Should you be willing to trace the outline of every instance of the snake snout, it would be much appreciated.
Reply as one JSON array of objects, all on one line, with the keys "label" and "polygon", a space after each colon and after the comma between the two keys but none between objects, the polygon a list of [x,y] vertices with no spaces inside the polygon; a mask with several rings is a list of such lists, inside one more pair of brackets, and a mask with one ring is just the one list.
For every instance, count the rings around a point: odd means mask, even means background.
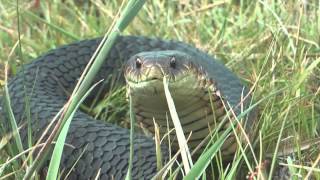
[{"label": "snake snout", "polygon": [[175,56],[172,56],[168,57],[157,57],[153,59],[146,59],[141,63],[143,63],[141,66],[141,73],[142,73],[146,76],[148,80],[162,80],[164,76],[172,76],[176,74],[177,70],[177,61]]}]

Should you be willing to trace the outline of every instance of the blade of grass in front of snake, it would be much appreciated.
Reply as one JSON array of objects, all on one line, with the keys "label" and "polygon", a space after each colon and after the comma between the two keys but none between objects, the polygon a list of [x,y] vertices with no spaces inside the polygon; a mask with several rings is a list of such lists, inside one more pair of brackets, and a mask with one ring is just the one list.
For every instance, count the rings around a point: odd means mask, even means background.
[{"label": "blade of grass in front of snake", "polygon": [[67,120],[58,136],[52,155],[49,166],[46,178],[48,180],[53,180],[57,179],[58,172],[63,150],[64,149],[65,141],[68,132],[69,126],[70,128],[71,121],[76,111],[79,107],[80,105],[90,93],[101,81],[97,82],[99,83],[94,84],[80,100],[77,105],[75,109]]},{"label": "blade of grass in front of snake", "polygon": [[71,168],[69,169],[69,173],[68,171],[64,177],[64,180],[68,180],[70,178],[68,178],[72,172],[73,171],[75,170],[75,167],[83,155],[86,151],[88,146],[88,143],[83,149],[82,151],[76,160],[73,164]]},{"label": "blade of grass in front of snake", "polygon": [[2,176],[4,171],[6,167],[7,166],[0,166],[0,178]]},{"label": "blade of grass in front of snake", "polygon": [[287,121],[287,118],[290,111],[288,110],[291,108],[291,104],[289,104],[288,108],[281,126],[280,132],[278,136],[278,140],[277,141],[275,150],[273,156],[270,169],[269,176],[268,180],[271,180],[273,176],[272,176],[276,162],[276,158],[277,156],[280,143],[284,128]]},{"label": "blade of grass in front of snake", "polygon": [[[37,143],[25,150],[24,151],[14,155],[15,156],[11,158],[5,163],[0,165],[0,167],[6,166],[12,163],[14,166],[15,167],[18,169],[22,166],[18,164],[19,161],[17,160],[22,158],[22,156],[28,155],[26,159],[30,159],[33,153],[36,149],[40,149],[40,148],[45,145],[39,141]],[[59,110],[59,111],[52,119],[51,123],[49,124],[44,132],[45,135],[46,133],[52,125],[57,119],[61,114],[63,110],[63,108]],[[6,135],[10,137],[4,137],[8,140],[12,139],[13,133],[12,131],[11,133]],[[14,154],[10,144],[9,142],[8,150],[13,154]],[[7,175],[0,177],[0,180],[2,179],[6,179],[5,177],[9,176]],[[23,161],[25,162],[22,165],[23,168],[24,166],[27,161]],[[43,139],[45,137],[40,137],[40,139]],[[20,128],[18,128],[18,131],[20,131]],[[5,139],[4,141],[6,141]]]},{"label": "blade of grass in front of snake", "polygon": [[[39,148],[44,145],[42,144],[39,144],[35,145],[27,149],[26,149],[22,152],[17,154],[6,161],[5,163],[1,164],[0,163],[0,168],[7,167],[8,165],[8,168],[10,164],[14,164],[20,161],[21,157],[26,154],[31,152],[35,149]],[[0,180],[5,179],[7,179],[3,177],[7,175],[5,175],[0,177]],[[20,166],[14,166],[17,167],[22,167]]]},{"label": "blade of grass in front of snake", "polygon": [[133,109],[132,98],[130,94],[129,96],[129,105],[130,123],[130,145],[129,160],[129,164],[127,172],[125,179],[126,180],[131,180],[132,178],[132,172],[133,162],[134,144],[134,126],[136,121],[135,114]]},{"label": "blade of grass in front of snake", "polygon": [[230,134],[233,125],[232,125],[227,129],[223,132],[223,133],[207,151],[201,155],[194,165],[190,170],[190,172],[182,179],[185,180],[192,180],[197,179],[202,175],[209,164],[210,164],[211,160],[216,154],[219,151],[223,144]]},{"label": "blade of grass in front of snake", "polygon": [[176,133],[177,138],[178,140],[178,144],[181,151],[181,155],[184,167],[185,173],[187,174],[190,170],[190,169],[193,165],[192,159],[191,156],[189,149],[187,145],[187,141],[184,134],[178,115],[175,107],[174,102],[170,93],[168,85],[168,81],[166,77],[164,77],[163,80],[164,89],[167,102],[169,110]]},{"label": "blade of grass in front of snake", "polygon": [[[177,151],[179,152],[175,152],[177,153],[173,156],[172,157],[169,161],[169,162],[166,163],[157,173],[151,180],[164,179],[166,175],[171,168],[174,163],[177,159],[178,155],[180,154],[180,150]],[[169,177],[168,179],[170,179]]]},{"label": "blade of grass in front of snake", "polygon": [[[21,144],[21,139],[20,135],[21,134],[16,134],[17,131],[19,133],[19,129],[17,126],[15,118],[12,111],[8,88],[7,86],[8,68],[8,63],[6,63],[4,73],[5,71],[4,88],[4,94],[2,98],[3,98],[4,102],[3,108],[7,109],[10,123],[12,127],[17,127],[12,129],[12,131],[7,132],[1,123],[0,126],[0,134],[4,136],[2,138],[1,136],[0,145],[0,150],[4,148],[5,147],[7,148],[7,152],[11,153],[9,154],[17,154],[16,152],[14,153],[14,151],[20,146],[18,145],[19,141]],[[18,161],[13,161],[13,166],[17,169],[20,167]],[[21,155],[21,159],[26,159],[24,153],[20,152],[19,154]],[[6,167],[7,162],[11,160],[7,160],[6,163],[0,165],[0,167],[4,169],[4,167]],[[10,142],[13,137],[15,142],[16,143],[10,143]],[[2,120],[1,118],[0,121]],[[18,149],[19,152],[19,147]],[[1,176],[0,179],[2,178]]]},{"label": "blade of grass in front of snake", "polygon": [[233,164],[231,168],[228,172],[227,177],[226,175],[225,180],[231,180],[235,179],[237,171],[239,167],[239,165],[242,160],[242,158],[237,158],[235,162],[233,162]]},{"label": "blade of grass in front of snake", "polygon": [[287,163],[289,164],[288,168],[290,173],[290,174],[294,175],[292,174],[297,174],[298,172],[297,173],[298,169],[291,166],[290,165],[293,165],[294,164],[293,160],[289,155],[287,158]]},{"label": "blade of grass in front of snake", "polygon": [[[7,65],[6,63],[5,70],[5,78],[4,95],[4,107],[8,113],[10,124],[13,132],[13,136],[19,153],[23,152],[23,147],[21,138],[16,121],[11,107],[11,104],[9,92],[7,84]],[[22,159],[25,160],[26,158],[25,154],[24,156],[23,154]]]},{"label": "blade of grass in front of snake", "polygon": [[108,36],[109,37],[105,36],[98,48],[90,60],[74,90],[68,102],[67,103],[67,107],[50,135],[46,141],[45,146],[42,148],[30,167],[28,169],[23,179],[30,179],[33,173],[40,167],[47,155],[51,148],[50,145],[58,136],[63,126],[70,116],[74,110],[81,98],[86,92],[90,87],[91,83],[95,77],[111,49],[117,38],[120,34],[132,20],[134,18],[145,2],[145,0],[130,0],[127,5],[116,24],[112,27],[110,32]]},{"label": "blade of grass in front of snake", "polygon": [[154,132],[155,139],[154,137],[155,141],[156,149],[157,165],[157,171],[161,170],[163,166],[162,159],[161,143],[160,138],[160,131],[159,126],[156,122],[154,118],[153,119],[155,134]]}]

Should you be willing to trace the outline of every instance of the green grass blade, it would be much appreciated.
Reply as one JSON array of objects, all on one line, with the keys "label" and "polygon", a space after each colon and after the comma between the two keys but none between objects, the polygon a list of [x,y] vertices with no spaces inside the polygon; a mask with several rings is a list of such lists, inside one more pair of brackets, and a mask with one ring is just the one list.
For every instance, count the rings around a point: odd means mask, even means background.
[{"label": "green grass blade", "polygon": [[[4,89],[4,101],[5,105],[4,106],[6,110],[8,113],[10,124],[13,132],[13,136],[16,143],[17,148],[19,153],[23,152],[23,147],[22,142],[19,131],[14,115],[11,107],[11,103],[7,84],[6,82]],[[25,155],[24,155],[21,157],[25,160],[26,159]]]},{"label": "green grass blade", "polygon": [[174,102],[170,93],[168,85],[167,78],[165,77],[164,76],[163,81],[164,89],[167,102],[171,117],[172,117],[172,121],[174,125],[178,141],[179,147],[181,151],[181,155],[184,167],[185,172],[186,174],[190,171],[190,167],[194,166],[191,158],[191,155],[189,149],[187,145],[187,141],[184,134],[178,115],[175,107]]},{"label": "green grass blade", "polygon": [[197,161],[194,165],[190,170],[190,172],[182,179],[185,180],[191,180],[198,179],[204,172],[210,163],[212,159],[220,149],[224,142],[228,137],[232,129],[232,124],[229,128],[224,131],[224,132],[208,150],[204,153],[202,155]]},{"label": "green grass blade", "polygon": [[69,126],[70,128],[71,121],[75,113],[81,104],[89,94],[96,86],[97,84],[93,85],[88,91],[81,99],[78,103],[75,109],[67,120],[62,129],[58,137],[53,151],[51,160],[49,166],[46,178],[48,180],[56,180],[58,175],[59,166],[61,161],[61,158],[65,142],[66,137],[68,132]]},{"label": "green grass blade", "polygon": [[177,158],[180,153],[180,151],[179,151],[169,160],[170,161],[166,163],[157,173],[152,179],[153,180],[163,179],[164,178],[160,176],[165,176],[165,175],[172,166],[177,159]]},{"label": "green grass blade", "polygon": [[135,114],[133,110],[133,107],[132,98],[130,94],[129,99],[129,104],[130,122],[130,128],[131,126],[130,133],[130,147],[129,162],[128,169],[125,180],[131,180],[132,178],[132,172],[133,162],[134,146],[134,128],[136,120],[135,118]]},{"label": "green grass blade", "polygon": [[227,180],[231,180],[235,179],[236,171],[237,173],[238,166],[240,163],[242,159],[240,158],[239,158],[235,161],[237,162],[233,162],[233,165],[228,173],[228,174],[225,179]]},{"label": "green grass blade", "polygon": [[160,132],[159,126],[155,121],[154,119],[154,123],[155,131],[154,136],[156,149],[157,165],[157,171],[160,171],[162,169],[163,165],[163,160],[161,147]]},{"label": "green grass blade", "polygon": [[270,169],[269,176],[268,180],[272,180],[272,176],[276,162],[278,152],[280,143],[281,143],[281,139],[285,125],[286,124],[289,111],[289,110],[291,107],[289,104],[288,111],[287,110],[286,114],[282,123],[282,124],[279,135],[278,136],[276,147],[274,151],[274,154],[272,158],[272,161]]}]

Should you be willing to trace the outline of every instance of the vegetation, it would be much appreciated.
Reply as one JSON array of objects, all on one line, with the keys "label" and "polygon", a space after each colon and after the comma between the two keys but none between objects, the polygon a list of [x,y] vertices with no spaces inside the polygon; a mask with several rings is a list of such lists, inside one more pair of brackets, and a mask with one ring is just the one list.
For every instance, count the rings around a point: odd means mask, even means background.
[{"label": "vegetation", "polygon": [[[251,173],[256,179],[264,179],[259,170],[268,160],[272,170],[276,172],[275,159],[281,157],[280,167],[289,167],[289,172],[294,178],[311,176],[315,179],[320,179],[320,84],[320,4],[317,0],[303,1],[279,1],[275,0],[257,1],[242,0],[216,1],[205,0],[197,1],[170,1],[155,0],[147,1],[136,17],[125,30],[124,34],[149,36],[180,40],[192,44],[214,56],[239,75],[246,84],[251,87],[255,102],[259,102],[258,106],[259,112],[256,127],[258,131],[254,145],[256,161],[246,163],[239,163],[243,157],[239,154],[227,172],[218,167],[219,171],[215,173],[215,177],[221,179],[233,178],[240,166],[246,166],[249,170],[258,172],[259,175]],[[84,1],[63,0],[47,1],[21,1],[16,2],[5,0],[0,2],[0,59],[3,67],[5,62],[9,63],[10,76],[14,76],[23,66],[46,51],[71,42],[104,35],[113,21],[117,16],[117,10],[121,5],[121,1],[111,0],[104,2],[100,0]],[[123,89],[118,89],[107,99],[108,103],[100,103],[95,107],[84,107],[89,111],[101,118],[114,122],[114,118],[122,114],[125,108]],[[7,164],[16,154],[5,151],[10,134],[0,138],[0,179],[11,177],[21,178],[26,171],[25,167],[21,168],[17,162]],[[4,85],[4,67],[1,71],[1,84]],[[127,124],[124,119],[118,124]],[[115,105],[110,109],[110,103]]]}]

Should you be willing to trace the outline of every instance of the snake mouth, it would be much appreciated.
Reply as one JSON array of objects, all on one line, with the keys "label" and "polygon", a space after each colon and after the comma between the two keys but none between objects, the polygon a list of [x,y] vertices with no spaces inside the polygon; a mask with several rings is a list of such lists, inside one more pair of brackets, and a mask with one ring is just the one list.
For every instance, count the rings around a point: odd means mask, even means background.
[{"label": "snake mouth", "polygon": [[127,83],[128,86],[135,89],[143,88],[144,89],[153,88],[163,89],[163,79],[166,77],[170,87],[174,87],[179,88],[188,87],[191,85],[189,84],[194,84],[196,83],[192,83],[196,78],[195,76],[191,74],[186,74],[188,75],[182,75],[171,77],[173,76],[154,77],[149,77],[142,79],[138,79],[140,80],[128,78],[126,79]]},{"label": "snake mouth", "polygon": [[132,88],[136,89],[137,88],[144,88],[149,86],[153,86],[159,84],[163,83],[162,82],[161,80],[156,78],[151,78],[153,79],[149,79],[141,81],[136,81],[128,79],[125,81],[127,81],[127,85]]}]

